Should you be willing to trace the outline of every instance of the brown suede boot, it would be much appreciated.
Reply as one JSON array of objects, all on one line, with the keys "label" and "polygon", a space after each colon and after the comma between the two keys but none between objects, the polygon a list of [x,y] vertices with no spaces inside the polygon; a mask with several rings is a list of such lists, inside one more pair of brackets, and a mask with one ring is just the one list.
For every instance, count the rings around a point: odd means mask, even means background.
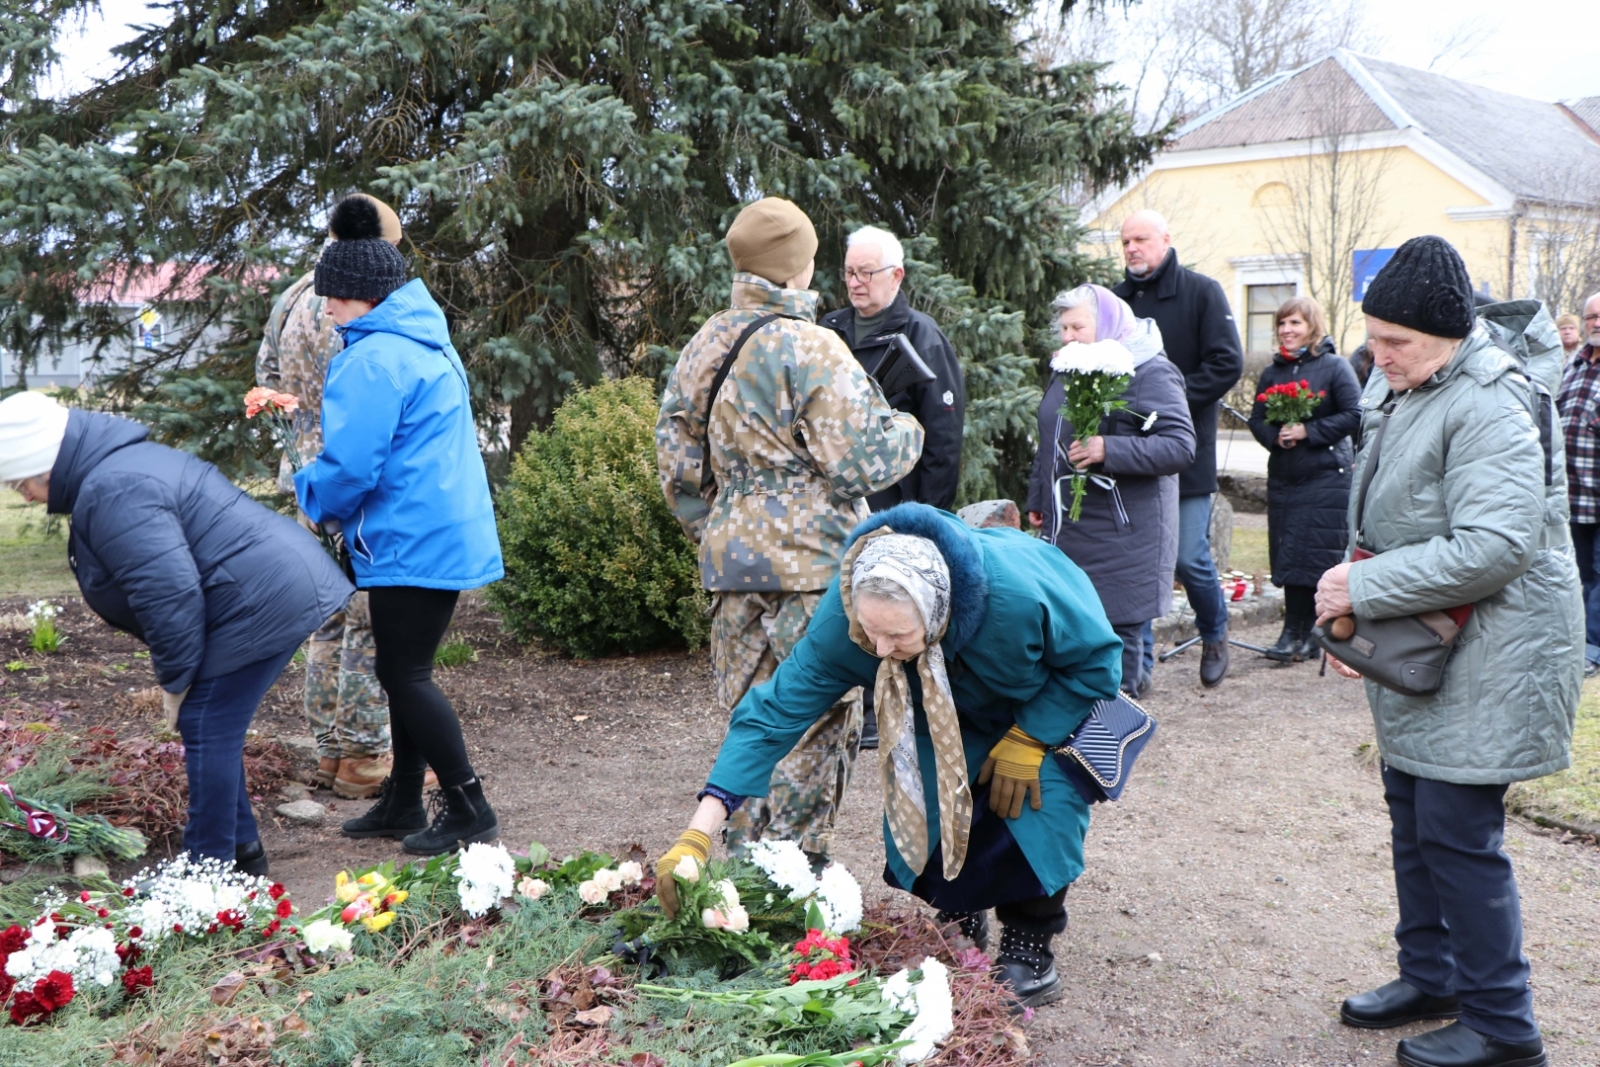
[{"label": "brown suede boot", "polygon": [[319,759],[317,768],[314,773],[314,785],[320,788],[333,789],[341,761],[337,758],[324,757]]},{"label": "brown suede boot", "polygon": [[390,773],[392,766],[392,755],[386,754],[379,756],[366,756],[345,758],[339,761],[337,775],[332,787],[336,795],[349,799],[365,799],[376,795],[383,781]]}]

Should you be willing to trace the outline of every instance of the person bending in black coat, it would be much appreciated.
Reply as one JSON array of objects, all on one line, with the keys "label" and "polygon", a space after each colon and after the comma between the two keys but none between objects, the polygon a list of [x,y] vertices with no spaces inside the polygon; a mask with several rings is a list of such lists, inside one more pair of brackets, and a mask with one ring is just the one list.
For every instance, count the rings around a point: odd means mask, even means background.
[{"label": "person bending in black coat", "polygon": [[192,857],[222,860],[249,874],[265,875],[268,869],[244,776],[243,745],[255,709],[302,642],[347,603],[355,590],[316,540],[292,520],[252,501],[210,464],[186,453],[147,441],[148,429],[124,418],[63,407],[40,393],[20,393],[0,402],[0,475],[29,501],[46,503],[49,513],[71,515],[69,559],[86,604],[110,625],[147,643],[168,721],[184,739],[189,815],[183,833],[183,847]]},{"label": "person bending in black coat", "polygon": [[[1315,591],[1322,574],[1343,561],[1347,544],[1347,516],[1353,461],[1351,437],[1359,423],[1360,386],[1348,361],[1338,356],[1326,329],[1324,312],[1315,300],[1302,295],[1286,301],[1275,314],[1275,331],[1280,348],[1258,381],[1249,426],[1256,439],[1268,450],[1268,526],[1272,581],[1285,590],[1285,626],[1278,640],[1265,654],[1277,662],[1297,662],[1314,657],[1319,649],[1312,632],[1315,621]],[[1281,426],[1267,421],[1267,403],[1260,398],[1269,387],[1303,381],[1312,392],[1325,394],[1321,402],[1306,421]]]}]

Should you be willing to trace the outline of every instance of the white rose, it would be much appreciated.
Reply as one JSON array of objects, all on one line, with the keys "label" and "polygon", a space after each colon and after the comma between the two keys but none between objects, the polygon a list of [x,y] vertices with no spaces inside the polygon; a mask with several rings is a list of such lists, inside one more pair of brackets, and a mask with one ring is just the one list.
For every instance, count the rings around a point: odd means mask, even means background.
[{"label": "white rose", "polygon": [[348,951],[353,943],[353,935],[351,931],[341,926],[336,926],[325,919],[318,919],[304,928],[303,935],[308,950],[315,954],[320,954],[330,950],[339,951]]},{"label": "white rose", "polygon": [[623,885],[623,878],[618,870],[610,869],[602,869],[595,873],[593,881],[608,893],[620,890]]},{"label": "white rose", "polygon": [[516,888],[518,893],[531,901],[537,901],[547,894],[551,888],[549,884],[540,879],[525,876],[518,884]]},{"label": "white rose", "polygon": [[726,906],[731,909],[739,906],[741,902],[737,889],[733,882],[729,880],[721,880],[716,884],[716,889]]},{"label": "white rose", "polygon": [[693,856],[685,855],[679,861],[672,874],[689,882],[698,882],[700,877],[700,866],[698,862]]},{"label": "white rose", "polygon": [[605,901],[608,895],[607,891],[602,887],[594,879],[583,881],[578,887],[579,897],[588,905],[598,905]]},{"label": "white rose", "polygon": [[742,905],[734,904],[729,907],[726,912],[726,928],[735,933],[743,933],[749,930],[750,922],[747,910]]},{"label": "white rose", "polygon": [[643,880],[644,872],[640,863],[633,861],[627,861],[618,866],[617,871],[621,878],[623,885],[628,886],[639,884]]}]

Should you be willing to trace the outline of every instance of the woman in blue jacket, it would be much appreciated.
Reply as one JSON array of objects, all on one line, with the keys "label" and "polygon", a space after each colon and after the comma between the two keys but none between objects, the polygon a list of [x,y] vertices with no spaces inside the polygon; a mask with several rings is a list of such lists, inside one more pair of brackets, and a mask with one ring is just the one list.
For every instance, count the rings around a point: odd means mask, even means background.
[{"label": "woman in blue jacket", "polygon": [[146,642],[168,721],[184,739],[189,811],[182,842],[190,854],[236,863],[246,873],[265,875],[268,869],[242,768],[244,738],[257,706],[304,639],[344,607],[353,590],[332,560],[298,524],[255,503],[211,465],[191,455],[147,440],[147,428],[122,418],[63,407],[39,393],[20,393],[0,402],[0,476],[53,514],[70,515],[69,560],[87,606],[112,626]]},{"label": "woman in blue jacket", "polygon": [[909,502],[873,516],[856,528],[839,570],[796,648],[767,682],[751,689],[737,707],[690,828],[656,866],[662,906],[673,913],[678,905],[671,873],[685,854],[704,862],[715,826],[748,797],[765,795],[774,766],[841,695],[856,686],[876,686],[880,729],[888,883],[926,900],[983,946],[987,940],[986,908],[994,907],[1003,929],[996,966],[1020,1005],[1047,1004],[1063,995],[1049,943],[1067,927],[1066,888],[1081,874],[1089,807],[1047,748],[1063,744],[1099,702],[1117,693],[1122,648],[1089,581],[1079,568],[1050,544],[1012,529],[970,529],[952,515]]},{"label": "woman in blue jacket", "polygon": [[[333,237],[317,264],[314,286],[343,335],[345,346],[329,365],[322,410],[324,450],[294,478],[300,507],[312,521],[342,532],[358,587],[369,591],[375,647],[375,672],[389,699],[395,763],[376,804],[363,816],[343,824],[347,837],[400,837],[406,851],[429,856],[499,836],[498,824],[468,757],[458,716],[432,679],[433,658],[452,618],[460,591],[483,586],[504,576],[498,537],[464,369],[451,343],[444,314],[420,280],[407,281],[405,259],[382,236],[381,223],[371,202],[355,195],[340,202],[329,221]],[[443,804],[430,826],[422,804],[423,778],[430,765],[438,778]]]}]

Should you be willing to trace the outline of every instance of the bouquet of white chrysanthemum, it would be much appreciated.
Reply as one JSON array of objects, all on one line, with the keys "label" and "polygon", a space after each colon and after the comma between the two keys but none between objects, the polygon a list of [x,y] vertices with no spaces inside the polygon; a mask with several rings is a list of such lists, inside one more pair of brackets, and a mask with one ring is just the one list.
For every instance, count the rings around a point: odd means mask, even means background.
[{"label": "bouquet of white chrysanthemum", "polygon": [[459,861],[454,876],[459,879],[458,894],[462,908],[470,917],[480,918],[492,908],[497,908],[501,901],[512,895],[517,872],[514,860],[503,846],[475,843],[459,851]]},{"label": "bouquet of white chrysanthemum", "polygon": [[[1122,397],[1131,382],[1134,371],[1133,354],[1119,341],[1107,340],[1087,344],[1075,342],[1067,344],[1051,359],[1051,369],[1062,376],[1064,401],[1060,415],[1072,424],[1074,440],[1084,444],[1099,432],[1101,419],[1127,405]],[[1087,473],[1075,468],[1072,477],[1072,500],[1069,517],[1074,523],[1080,519],[1082,499],[1087,486]]]}]

